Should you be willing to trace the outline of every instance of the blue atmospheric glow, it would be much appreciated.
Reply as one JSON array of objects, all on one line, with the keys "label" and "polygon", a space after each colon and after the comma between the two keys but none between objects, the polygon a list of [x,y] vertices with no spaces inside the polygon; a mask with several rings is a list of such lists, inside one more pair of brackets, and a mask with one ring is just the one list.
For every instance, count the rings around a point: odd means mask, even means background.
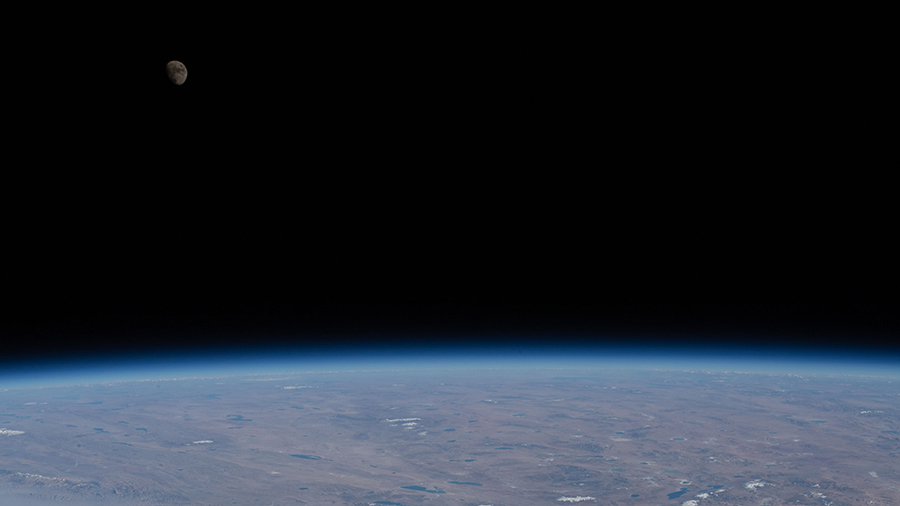
[{"label": "blue atmospheric glow", "polygon": [[0,371],[0,389],[66,385],[149,379],[163,379],[299,372],[386,370],[562,369],[675,370],[821,375],[852,375],[900,377],[900,360],[895,356],[876,356],[872,354],[842,355],[812,350],[764,350],[728,348],[631,347],[506,345],[475,347],[430,346],[386,348],[353,348],[310,351],[301,347],[223,349],[149,355],[120,354],[65,361],[23,363]]}]

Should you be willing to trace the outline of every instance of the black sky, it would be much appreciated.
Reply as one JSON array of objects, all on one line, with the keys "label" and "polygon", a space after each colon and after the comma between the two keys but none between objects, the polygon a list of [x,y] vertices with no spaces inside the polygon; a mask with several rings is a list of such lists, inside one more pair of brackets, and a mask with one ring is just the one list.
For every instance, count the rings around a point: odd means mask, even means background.
[{"label": "black sky", "polygon": [[[710,346],[788,345],[811,350],[828,347],[896,353],[900,323],[893,192],[884,180],[863,175],[872,167],[864,145],[877,146],[879,138],[840,128],[846,110],[798,108],[796,98],[823,92],[803,84],[816,69],[802,70],[761,99],[757,83],[786,80],[778,65],[754,67],[746,80],[713,63],[718,56],[651,50],[642,42],[598,43],[588,29],[494,21],[455,23],[423,14],[422,23],[378,24],[359,14],[240,26],[226,13],[161,31],[120,27],[53,39],[25,59],[34,79],[21,85],[11,146],[21,154],[4,189],[6,263],[1,327],[7,360],[104,351],[177,351],[207,345],[399,345],[451,339],[464,344],[692,344]],[[170,85],[163,69],[172,58],[184,62],[190,72],[184,86]]]}]

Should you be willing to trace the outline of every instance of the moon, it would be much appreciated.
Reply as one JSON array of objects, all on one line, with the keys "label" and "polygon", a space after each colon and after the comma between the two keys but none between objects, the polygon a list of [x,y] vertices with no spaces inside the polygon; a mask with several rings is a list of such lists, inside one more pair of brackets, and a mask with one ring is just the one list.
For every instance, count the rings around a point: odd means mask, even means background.
[{"label": "moon", "polygon": [[187,77],[187,70],[184,64],[179,61],[171,61],[166,65],[166,70],[169,80],[176,85],[180,85],[184,83]]}]

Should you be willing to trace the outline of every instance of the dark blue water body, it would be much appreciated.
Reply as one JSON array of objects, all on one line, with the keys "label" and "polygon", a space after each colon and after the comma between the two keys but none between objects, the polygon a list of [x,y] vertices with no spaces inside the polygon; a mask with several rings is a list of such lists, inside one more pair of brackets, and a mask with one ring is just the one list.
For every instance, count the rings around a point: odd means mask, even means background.
[{"label": "dark blue water body", "polygon": [[633,494],[629,497],[635,498],[641,496],[638,494]]},{"label": "dark blue water body", "polygon": [[253,420],[244,418],[242,415],[226,415],[226,418],[230,421],[237,421],[250,422]]},{"label": "dark blue water body", "polygon": [[899,431],[891,430],[883,430],[880,432],[884,433],[897,434],[898,432]]},{"label": "dark blue water body", "polygon": [[221,394],[208,394],[204,396],[205,398],[214,399],[219,399]]},{"label": "dark blue water body", "polygon": [[457,441],[455,440],[448,440],[447,443],[454,443]]},{"label": "dark blue water body", "polygon": [[676,437],[677,438],[672,438],[672,440],[677,441],[682,441],[686,440],[686,438]]},{"label": "dark blue water body", "polygon": [[811,420],[812,423],[827,423],[827,421],[821,420]]},{"label": "dark blue water body", "polygon": [[527,415],[523,414],[513,414],[512,416],[519,417],[523,417]]},{"label": "dark blue water body", "polygon": [[102,428],[95,428],[92,430],[94,430],[100,433],[109,433]]},{"label": "dark blue water body", "polygon": [[116,423],[123,424],[130,424],[129,422],[125,421],[119,421]]},{"label": "dark blue water body", "polygon": [[465,459],[464,462],[473,462],[477,460],[478,459]]},{"label": "dark blue water body", "polygon": [[469,420],[468,423],[474,423],[478,421],[479,420]]},{"label": "dark blue water body", "polygon": [[128,443],[122,442],[114,442],[114,444],[117,444],[129,446],[133,446],[133,445]]},{"label": "dark blue water body", "polygon": [[437,489],[433,490],[427,489],[426,487],[418,486],[403,486],[400,488],[406,489],[424,492],[437,494],[441,494],[445,493],[445,491]]},{"label": "dark blue water body", "polygon": [[386,501],[374,501],[370,504],[384,505],[391,506],[406,506],[402,504],[394,502]]},{"label": "dark blue water body", "polygon": [[76,425],[66,424],[66,427],[74,428],[78,427]]},{"label": "dark blue water body", "polygon": [[322,460],[322,457],[313,455],[312,455],[291,454],[289,455],[296,458],[299,458],[311,460]]},{"label": "dark blue water body", "polygon": [[442,431],[447,432],[451,432],[456,430],[455,428],[451,428],[449,429],[445,429]]},{"label": "dark blue water body", "polygon": [[515,448],[509,447],[497,447],[494,449],[499,450],[512,450]]},{"label": "dark blue water body", "polygon": [[304,409],[303,407],[299,406],[289,406],[293,409],[296,409],[301,410],[299,409]]},{"label": "dark blue water body", "polygon": [[77,403],[80,405],[98,405],[103,404],[104,401],[92,401],[94,402],[89,402]]},{"label": "dark blue water body", "polygon": [[671,500],[675,499],[687,493],[688,489],[686,488],[681,488],[679,491],[671,493],[667,495],[668,499]]},{"label": "dark blue water body", "polygon": [[464,485],[479,486],[483,486],[483,484],[474,482],[469,482],[451,481],[446,482],[452,484]]}]

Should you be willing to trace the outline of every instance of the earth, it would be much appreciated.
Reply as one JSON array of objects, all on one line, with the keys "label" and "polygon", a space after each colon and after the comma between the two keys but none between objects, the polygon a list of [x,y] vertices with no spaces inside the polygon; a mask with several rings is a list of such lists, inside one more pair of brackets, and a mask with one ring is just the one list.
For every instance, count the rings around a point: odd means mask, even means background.
[{"label": "earth", "polygon": [[517,369],[370,370],[300,372],[138,380],[0,389],[0,503],[12,505],[308,505],[403,506],[430,505],[514,506],[565,504],[714,506],[718,505],[900,505],[900,390],[897,378],[856,375],[532,367]]}]

